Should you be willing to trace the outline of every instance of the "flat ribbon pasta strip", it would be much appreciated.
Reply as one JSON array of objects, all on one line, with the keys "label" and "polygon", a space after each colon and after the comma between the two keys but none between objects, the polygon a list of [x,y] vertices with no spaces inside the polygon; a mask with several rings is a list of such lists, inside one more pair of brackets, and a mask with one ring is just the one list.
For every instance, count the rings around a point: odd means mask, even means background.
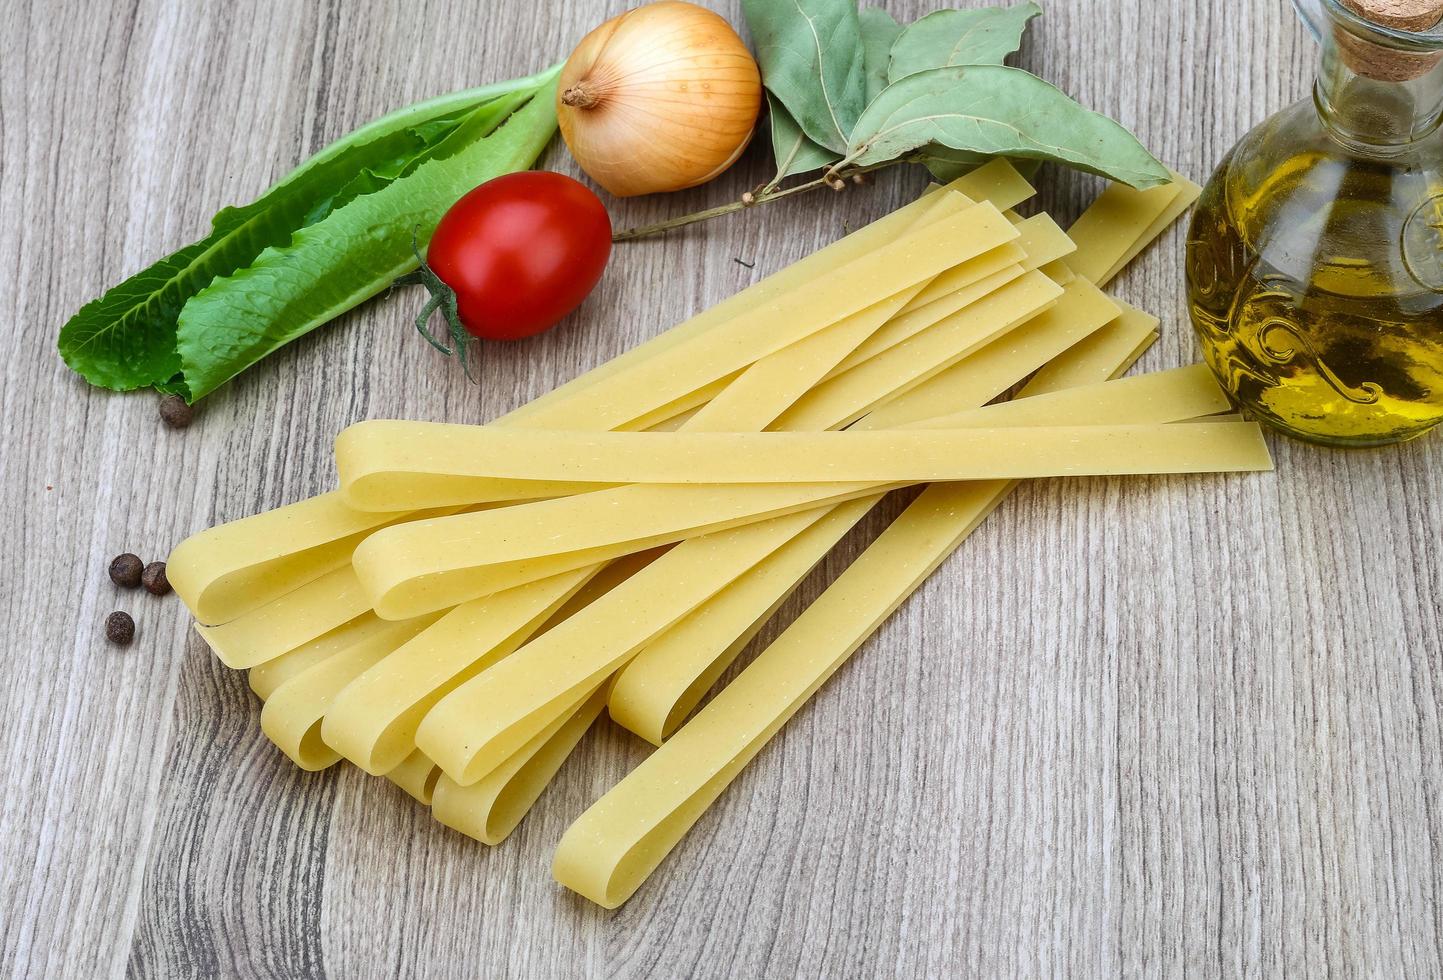
[{"label": "flat ribbon pasta strip", "polygon": [[[569,477],[580,483],[697,486],[813,484],[954,482],[967,480],[1211,472],[1254,469],[1259,465],[1261,441],[1254,426],[1230,424],[1200,427],[1181,437],[1167,425],[1060,425],[1054,423],[1018,431],[974,428],[951,428],[763,433],[600,433],[555,431],[526,433],[429,423],[363,423],[351,430],[414,446],[419,460],[432,451],[457,461],[453,468],[481,478],[562,481]],[[517,549],[498,545],[499,562],[535,556],[524,543]],[[507,520],[495,524],[509,530],[497,539],[515,540]]]},{"label": "flat ribbon pasta strip", "polygon": [[356,545],[374,530],[412,516],[414,507],[387,513],[361,512],[345,505],[338,491],[288,505],[245,520],[220,525],[192,535],[175,548],[167,562],[167,579],[198,621],[210,625],[224,624],[348,563]]},{"label": "flat ribbon pasta strip", "polygon": [[[994,271],[989,282],[979,278],[969,282],[957,278],[960,267],[940,276],[896,317],[858,348],[832,374],[840,374],[905,341],[945,317],[969,305],[1002,285],[1075,252],[1076,246],[1048,215],[1042,214],[1025,220],[1016,226],[1021,236],[1016,244],[1023,257]],[[944,279],[951,287],[947,292],[928,302],[923,302]]]},{"label": "flat ribbon pasta strip", "polygon": [[[795,402],[868,337],[896,316],[931,280],[923,279],[790,345],[757,360],[738,373],[733,381],[676,428],[688,432],[756,431]],[[951,271],[971,269],[965,274],[980,281],[996,264],[995,249],[963,262]],[[948,209],[932,202],[912,226],[912,230],[931,226],[951,213]],[[353,484],[346,491],[357,492]],[[961,197],[970,206],[972,199]]]},{"label": "flat ribbon pasta strip", "polygon": [[301,768],[314,771],[334,765],[341,757],[320,738],[321,719],[335,695],[364,671],[431,624],[437,618],[433,615],[402,622],[389,622],[368,631],[364,637],[314,664],[279,685],[265,701],[261,714],[261,726],[266,735]]},{"label": "flat ribbon pasta strip", "polygon": [[212,627],[196,625],[196,629],[222,663],[234,669],[252,668],[272,660],[369,612],[373,605],[351,566],[347,564],[229,623]]},{"label": "flat ribbon pasta strip", "polygon": [[438,779],[433,804],[433,816],[442,823],[488,845],[498,845],[512,833],[532,807],[580,740],[606,707],[609,685],[602,685],[574,712],[561,715],[496,769],[476,783],[464,787],[443,774]]},{"label": "flat ribbon pasta strip", "polygon": [[248,671],[248,681],[253,692],[263,701],[269,698],[274,691],[287,681],[318,663],[365,639],[374,633],[387,629],[391,623],[374,616],[362,615],[328,632],[281,655],[259,664]]},{"label": "flat ribbon pasta strip", "polygon": [[[1029,240],[1025,229],[1018,227],[1019,238],[940,274],[917,292],[899,313],[904,316],[949,299],[960,290],[972,290],[977,282],[995,275],[1015,265],[1022,265],[1027,261]],[[958,308],[965,304],[957,303]]]},{"label": "flat ribbon pasta strip", "polygon": [[[778,419],[774,430],[815,431],[845,427],[876,408],[902,397],[982,347],[1039,316],[1079,316],[1083,303],[1103,307],[1107,298],[1092,295],[1083,290],[1059,287],[1039,272],[1031,272],[989,296],[856,367],[817,386]],[[1116,310],[1109,310],[1103,322],[1116,315]]]},{"label": "flat ribbon pasta strip", "polygon": [[423,753],[418,750],[413,752],[402,763],[386,774],[386,778],[424,806],[432,806],[436,786],[442,771]]},{"label": "flat ribbon pasta strip", "polygon": [[[1107,306],[1091,305],[1088,313],[1053,310],[911,391],[906,397],[878,407],[857,423],[858,428],[885,429],[902,427],[912,422],[975,408],[998,396],[1027,375],[1016,375],[1016,365],[1026,362],[1045,373],[1062,353],[1073,349],[1108,322],[1119,319],[1139,335],[1156,329],[1157,319],[1141,312],[1123,309],[1118,317],[1119,304],[1109,299]],[[1081,279],[1068,289],[1078,290],[1095,301],[1101,294]],[[1012,376],[1015,380],[999,389],[997,378]]]},{"label": "flat ribbon pasta strip", "polygon": [[[359,586],[352,565],[346,564],[220,626],[196,626],[197,631],[223,663],[235,670],[258,667],[316,639],[370,611],[372,606],[368,596]],[[457,507],[416,513],[448,515],[456,513]]]},{"label": "flat ribbon pasta strip", "polygon": [[1175,181],[1180,187],[1178,195],[1158,217],[1131,243],[1123,254],[1110,268],[1099,285],[1107,285],[1128,265],[1156,240],[1196,202],[1203,192],[1201,186],[1180,175],[1174,174]]},{"label": "flat ribbon pasta strip", "polygon": [[[912,287],[886,301],[753,364],[679,428],[683,431],[761,431],[799,396],[819,381],[824,374],[851,350],[891,319],[917,288]],[[784,399],[776,397],[779,392],[785,393]]]},{"label": "flat ribbon pasta strip", "polygon": [[[1159,319],[1118,300],[1113,300],[1123,312],[1117,322],[1123,331],[1104,330],[1083,339],[1068,349],[1066,356],[1059,357],[1042,366],[1028,383],[1028,390],[1034,392],[1054,392],[1093,383],[1095,374],[1090,370],[1093,363],[1125,362],[1131,366],[1158,337]],[[1119,347],[1133,341],[1134,346],[1126,351]]]},{"label": "flat ribbon pasta strip", "polygon": [[643,648],[618,674],[609,701],[609,715],[621,726],[657,745],[672,733],[776,609],[823,557],[865,516],[883,495],[878,494],[840,505],[810,527],[794,537]]},{"label": "flat ribbon pasta strip", "polygon": [[1183,421],[1222,421],[1220,413],[1227,412],[1231,404],[1208,367],[1201,363],[1188,366],[1054,391],[909,423],[909,429],[951,429],[967,427],[1050,427],[1058,418],[1083,420],[1090,426],[1126,425],[1142,418],[1158,425]]},{"label": "flat ribbon pasta strip", "polygon": [[1001,483],[932,486],[770,646],[676,734],[589,809],[565,832],[553,860],[553,874],[560,883],[602,906],[613,909],[630,897],[717,797],[775,733],[983,518],[1000,498]]},{"label": "flat ribbon pasta strip", "polygon": [[1076,274],[1065,259],[1054,261],[1043,266],[1038,270],[1042,272],[1059,285],[1068,285],[1077,278]]},{"label": "flat ribbon pasta strip", "polygon": [[1167,210],[1178,197],[1183,186],[1176,177],[1171,183],[1140,191],[1120,183],[1111,183],[1067,231],[1079,249],[1067,262],[1077,274],[1102,287],[1109,281],[1111,272],[1120,267],[1129,250]]},{"label": "flat ribbon pasta strip", "polygon": [[[623,425],[615,427],[612,431],[644,431],[665,425],[672,420],[684,415],[695,412],[711,402],[744,374],[746,370],[739,370],[686,396],[663,405]],[[865,311],[853,317],[865,315]],[[369,507],[373,502],[366,501]]]},{"label": "flat ribbon pasta strip", "polygon": [[[808,391],[832,373],[877,332],[889,328],[899,313],[925,284],[917,284],[873,309],[885,316],[859,314],[801,342],[753,364],[683,427],[688,431],[762,431]],[[956,309],[977,301],[1006,284],[1011,278],[999,278],[999,273],[1018,267],[997,249],[957,266],[948,273],[960,284]],[[936,310],[931,321],[938,322],[943,314]]]}]

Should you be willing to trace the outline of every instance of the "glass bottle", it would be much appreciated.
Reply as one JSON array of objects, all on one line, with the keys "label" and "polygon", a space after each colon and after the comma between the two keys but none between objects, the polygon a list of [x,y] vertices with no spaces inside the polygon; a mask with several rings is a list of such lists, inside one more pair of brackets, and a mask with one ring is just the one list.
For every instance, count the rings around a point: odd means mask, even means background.
[{"label": "glass bottle", "polygon": [[1294,0],[1322,46],[1321,67],[1313,96],[1282,111],[1247,135],[1220,164],[1199,201],[1189,236],[1187,270],[1189,308],[1205,357],[1222,383],[1251,415],[1290,435],[1331,445],[1366,446],[1402,442],[1443,423],[1443,92],[1443,0]]}]

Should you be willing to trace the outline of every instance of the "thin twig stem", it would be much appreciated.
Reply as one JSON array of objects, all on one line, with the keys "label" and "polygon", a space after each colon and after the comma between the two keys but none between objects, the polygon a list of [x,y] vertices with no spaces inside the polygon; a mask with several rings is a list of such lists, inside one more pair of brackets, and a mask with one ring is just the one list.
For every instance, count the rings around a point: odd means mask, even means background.
[{"label": "thin twig stem", "polygon": [[867,166],[850,168],[844,171],[829,169],[816,179],[784,189],[777,189],[764,186],[747,195],[743,199],[698,212],[619,232],[613,236],[613,242],[625,242],[653,236],[677,228],[826,187],[841,189],[850,178],[888,167],[899,163],[910,162],[909,158],[901,158]]}]

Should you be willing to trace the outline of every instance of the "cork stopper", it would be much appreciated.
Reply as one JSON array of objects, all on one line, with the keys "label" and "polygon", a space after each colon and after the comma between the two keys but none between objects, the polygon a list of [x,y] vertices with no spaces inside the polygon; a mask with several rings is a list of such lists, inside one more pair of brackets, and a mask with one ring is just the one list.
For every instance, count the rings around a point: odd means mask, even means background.
[{"label": "cork stopper", "polygon": [[1438,25],[1443,19],[1443,0],[1342,0],[1343,5],[1364,19],[1380,26],[1413,32],[1425,31]]},{"label": "cork stopper", "polygon": [[[1349,67],[1360,76],[1387,82],[1404,82],[1426,75],[1443,60],[1443,52],[1402,51],[1358,37],[1339,24],[1335,30],[1335,36]],[[1372,24],[1401,31],[1420,32],[1436,27],[1443,19],[1443,0],[1340,0],[1343,6]]]}]

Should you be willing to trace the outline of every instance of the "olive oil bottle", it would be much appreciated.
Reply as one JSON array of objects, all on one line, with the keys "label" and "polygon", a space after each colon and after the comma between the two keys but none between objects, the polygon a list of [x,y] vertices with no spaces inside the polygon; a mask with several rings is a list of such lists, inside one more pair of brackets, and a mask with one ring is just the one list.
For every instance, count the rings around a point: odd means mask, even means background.
[{"label": "olive oil bottle", "polygon": [[1399,442],[1421,435],[1443,422],[1443,57],[1443,0],[1294,0],[1322,45],[1322,64],[1314,95],[1274,116],[1243,139],[1220,164],[1200,199],[1189,236],[1187,269],[1189,309],[1205,356],[1221,382],[1247,411],[1282,432],[1307,440],[1341,446],[1370,446]]}]

